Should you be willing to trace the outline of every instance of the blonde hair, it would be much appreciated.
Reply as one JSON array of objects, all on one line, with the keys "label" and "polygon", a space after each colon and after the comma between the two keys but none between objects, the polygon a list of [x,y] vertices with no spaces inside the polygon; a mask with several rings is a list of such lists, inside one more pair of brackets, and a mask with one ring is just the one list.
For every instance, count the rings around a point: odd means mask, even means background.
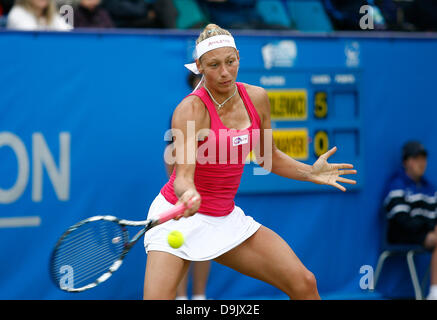
[{"label": "blonde hair", "polygon": [[200,34],[197,40],[196,41],[196,45],[200,43],[202,41],[211,37],[219,35],[227,35],[232,36],[230,32],[222,28],[215,24],[208,24]]},{"label": "blonde hair", "polygon": [[[48,0],[48,5],[43,11],[43,16],[46,20],[47,25],[50,25],[53,21],[56,14],[56,10],[57,10],[54,0]],[[31,2],[31,0],[15,0],[15,4],[21,6],[31,13],[36,14],[36,12]]]}]

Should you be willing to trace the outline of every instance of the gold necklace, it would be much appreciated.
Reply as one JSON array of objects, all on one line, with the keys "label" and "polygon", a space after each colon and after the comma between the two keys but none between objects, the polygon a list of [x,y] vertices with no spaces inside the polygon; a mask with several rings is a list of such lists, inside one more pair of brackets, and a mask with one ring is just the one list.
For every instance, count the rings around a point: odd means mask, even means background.
[{"label": "gold necklace", "polygon": [[234,93],[223,102],[221,104],[216,101],[213,96],[210,92],[206,86],[204,86],[206,90],[215,104],[217,104],[218,108],[219,109],[223,107],[223,105],[233,97],[236,95],[237,91],[237,86],[235,86],[235,90]]}]

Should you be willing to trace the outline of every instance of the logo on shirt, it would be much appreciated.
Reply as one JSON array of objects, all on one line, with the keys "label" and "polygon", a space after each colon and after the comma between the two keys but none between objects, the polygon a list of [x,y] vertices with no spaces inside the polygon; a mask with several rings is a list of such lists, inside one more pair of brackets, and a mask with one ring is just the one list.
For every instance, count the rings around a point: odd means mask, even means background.
[{"label": "logo on shirt", "polygon": [[233,146],[236,146],[245,144],[249,142],[249,138],[247,133],[246,135],[237,136],[232,138],[233,144]]}]

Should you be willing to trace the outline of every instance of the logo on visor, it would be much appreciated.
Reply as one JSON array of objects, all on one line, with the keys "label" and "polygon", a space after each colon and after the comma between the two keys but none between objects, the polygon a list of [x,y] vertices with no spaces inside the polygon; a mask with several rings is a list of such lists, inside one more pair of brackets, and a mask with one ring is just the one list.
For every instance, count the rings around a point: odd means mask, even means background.
[{"label": "logo on visor", "polygon": [[221,39],[223,40],[218,40],[209,42],[208,45],[209,46],[213,45],[214,44],[229,43],[231,43],[231,41],[226,39]]}]

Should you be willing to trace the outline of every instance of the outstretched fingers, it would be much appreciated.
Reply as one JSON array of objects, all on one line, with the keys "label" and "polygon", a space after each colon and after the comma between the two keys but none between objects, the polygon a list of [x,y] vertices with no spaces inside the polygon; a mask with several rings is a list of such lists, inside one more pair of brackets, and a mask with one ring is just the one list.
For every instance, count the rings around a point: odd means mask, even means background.
[{"label": "outstretched fingers", "polygon": [[[341,175],[345,175],[356,174],[357,170],[353,169],[353,165],[348,163],[341,163],[337,164],[328,164],[330,176],[327,183],[333,186],[344,192],[347,189],[339,183],[355,184],[358,183],[354,180],[341,177]],[[337,147],[334,147],[319,157],[326,160],[331,156],[337,151]]]},{"label": "outstretched fingers", "polygon": [[346,191],[346,188],[336,182],[333,182],[332,185],[333,186],[339,189],[344,192]]},{"label": "outstretched fingers", "polygon": [[324,158],[326,160],[331,156],[337,151],[337,147],[334,147],[332,148],[322,155],[321,154],[321,158]]},{"label": "outstretched fingers", "polygon": [[340,170],[338,171],[339,175],[341,175],[356,174],[357,172],[357,170]]},{"label": "outstretched fingers", "polygon": [[[352,169],[353,167],[353,165],[352,164],[342,163],[340,164],[332,164],[332,166],[336,169]],[[356,170],[352,170],[355,171],[356,174]]]},{"label": "outstretched fingers", "polygon": [[[339,176],[337,176],[335,180],[335,181],[332,182],[331,185],[339,189],[344,192],[345,190],[346,192],[346,188],[338,183],[338,182],[350,184],[356,184],[356,181],[351,179],[344,178]],[[339,174],[348,174],[346,173],[342,173],[342,171],[339,171]],[[356,170],[352,170],[350,171],[355,171]],[[353,172],[349,172],[351,173]]]},{"label": "outstretched fingers", "polygon": [[354,180],[341,177],[339,177],[338,176],[337,181],[344,183],[352,184],[356,184],[356,181]]}]

